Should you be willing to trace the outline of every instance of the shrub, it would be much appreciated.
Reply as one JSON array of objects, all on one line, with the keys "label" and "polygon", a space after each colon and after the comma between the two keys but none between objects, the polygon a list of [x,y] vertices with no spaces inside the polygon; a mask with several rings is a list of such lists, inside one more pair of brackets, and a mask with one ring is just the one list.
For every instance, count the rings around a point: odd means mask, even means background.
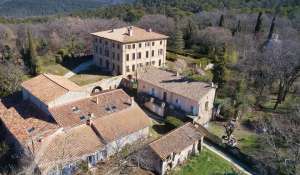
[{"label": "shrub", "polygon": [[165,120],[165,123],[170,126],[174,128],[176,128],[182,125],[183,125],[184,122],[177,118],[173,116],[167,116]]}]

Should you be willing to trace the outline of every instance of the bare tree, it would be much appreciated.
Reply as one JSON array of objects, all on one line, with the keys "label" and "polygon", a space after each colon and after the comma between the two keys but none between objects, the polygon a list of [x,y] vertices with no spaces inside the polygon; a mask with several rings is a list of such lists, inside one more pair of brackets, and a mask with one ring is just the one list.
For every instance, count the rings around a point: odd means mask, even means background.
[{"label": "bare tree", "polygon": [[270,148],[268,151],[271,153],[271,162],[276,169],[276,174],[297,174],[297,168],[300,164],[300,140],[299,136],[300,128],[300,107],[298,106],[295,110],[287,115],[278,116],[278,115],[262,120],[261,124],[265,141]]}]

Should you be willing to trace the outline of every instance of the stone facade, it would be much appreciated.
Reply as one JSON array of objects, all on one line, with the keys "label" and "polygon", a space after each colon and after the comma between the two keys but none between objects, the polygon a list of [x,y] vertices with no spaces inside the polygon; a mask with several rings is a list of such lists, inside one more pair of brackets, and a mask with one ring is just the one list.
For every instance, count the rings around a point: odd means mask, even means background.
[{"label": "stone facade", "polygon": [[[115,40],[104,37],[106,36],[93,35],[93,46],[94,44],[93,55],[94,63],[98,66],[102,68],[111,72],[116,75],[134,75],[137,69],[147,66],[164,67],[166,60],[166,52],[167,40],[163,38],[161,39],[149,39],[144,41],[136,40],[138,41],[124,42]],[[132,35],[136,35],[135,31],[132,29],[134,31],[131,31]],[[119,32],[119,30],[113,30],[110,32]],[[118,35],[122,35],[121,33]]]},{"label": "stone facade", "polygon": [[212,112],[215,95],[216,90],[215,88],[211,88],[199,101],[192,99],[186,97],[180,94],[178,94],[174,92],[169,91],[168,89],[164,89],[142,80],[139,80],[138,87],[138,93],[146,93],[159,99],[167,102],[170,106],[184,111],[189,115],[196,121],[201,123],[202,124],[206,124],[210,120],[212,116]]}]

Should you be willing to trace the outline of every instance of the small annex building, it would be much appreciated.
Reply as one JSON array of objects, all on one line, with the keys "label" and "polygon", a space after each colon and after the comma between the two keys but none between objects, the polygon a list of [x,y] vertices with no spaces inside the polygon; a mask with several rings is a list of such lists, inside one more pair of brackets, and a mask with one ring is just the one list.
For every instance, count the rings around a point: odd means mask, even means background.
[{"label": "small annex building", "polygon": [[198,154],[202,148],[203,138],[203,134],[198,130],[196,126],[189,122],[163,136],[159,139],[149,144],[149,148],[152,159],[152,167],[158,174],[163,175],[168,171],[172,169],[178,165],[182,163],[190,156]]}]

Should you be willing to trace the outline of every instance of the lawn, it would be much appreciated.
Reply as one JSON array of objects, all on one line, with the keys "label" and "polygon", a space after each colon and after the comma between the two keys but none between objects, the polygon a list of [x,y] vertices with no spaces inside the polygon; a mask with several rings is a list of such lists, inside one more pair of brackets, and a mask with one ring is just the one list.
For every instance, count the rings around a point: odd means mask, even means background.
[{"label": "lawn", "polygon": [[70,80],[81,86],[88,85],[86,84],[94,83],[103,79],[112,77],[112,75],[106,73],[100,70],[101,69],[97,67],[93,65],[89,67],[90,68],[86,70],[78,73],[78,74],[71,77]]},{"label": "lawn", "polygon": [[171,171],[171,175],[219,175],[240,174],[230,163],[209,150],[204,148],[200,154],[189,159],[182,167],[177,167],[172,173]]},{"label": "lawn", "polygon": [[[236,139],[237,137],[237,143],[238,143],[237,147],[241,149],[241,151],[245,153],[250,155],[254,155],[256,154],[262,149],[260,145],[261,141],[260,142],[261,137],[253,131],[250,130],[241,125],[239,125],[236,129],[233,134]],[[209,125],[208,130],[220,138],[224,135],[225,128],[223,126],[224,123],[218,122],[210,122]]]},{"label": "lawn", "polygon": [[51,64],[49,65],[43,65],[41,68],[41,72],[44,73],[48,73],[56,75],[58,75],[62,76],[66,74],[69,70],[63,66],[59,64]]}]

